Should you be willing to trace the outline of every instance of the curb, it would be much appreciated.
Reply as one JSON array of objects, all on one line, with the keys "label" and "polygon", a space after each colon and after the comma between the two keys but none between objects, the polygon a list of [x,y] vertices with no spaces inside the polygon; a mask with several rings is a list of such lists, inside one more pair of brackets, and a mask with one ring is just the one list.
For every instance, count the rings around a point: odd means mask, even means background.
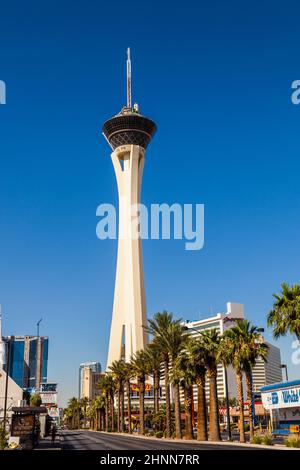
[{"label": "curb", "polygon": [[96,433],[100,434],[111,435],[115,435],[141,439],[148,440],[160,441],[184,443],[189,443],[192,445],[203,444],[207,445],[208,444],[223,446],[230,446],[253,449],[279,450],[283,450],[287,451],[292,450],[300,450],[296,448],[289,448],[285,446],[279,444],[271,445],[273,446],[260,444],[259,445],[247,443],[243,443],[227,441],[202,441],[192,440],[163,438],[159,439],[154,436],[148,437],[146,436],[134,435],[127,433],[118,433],[116,432],[112,433],[108,433],[104,431],[86,430],[79,430],[82,431],[87,431]]}]

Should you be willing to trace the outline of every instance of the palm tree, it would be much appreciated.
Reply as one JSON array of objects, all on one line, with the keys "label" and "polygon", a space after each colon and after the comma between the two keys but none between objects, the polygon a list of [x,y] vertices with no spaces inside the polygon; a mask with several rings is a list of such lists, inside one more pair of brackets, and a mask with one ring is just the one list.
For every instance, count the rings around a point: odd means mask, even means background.
[{"label": "palm tree", "polygon": [[90,423],[90,429],[95,430],[97,430],[98,423],[97,422],[97,413],[95,405],[94,400],[93,400],[90,405],[88,410],[87,411],[87,416],[89,417]]},{"label": "palm tree", "polygon": [[[185,334],[185,329],[180,320],[173,320],[173,314],[165,311],[164,312],[155,314],[153,319],[149,321],[149,327],[148,331],[154,335],[154,342],[160,346],[163,356],[166,393],[166,423],[167,427],[166,431],[167,437],[171,437],[171,415],[170,406],[169,383],[169,362],[174,363],[178,355],[183,348],[187,337]],[[180,407],[180,396],[179,383],[174,380],[173,385],[174,404],[175,412],[175,429],[177,438],[181,439],[182,435],[181,430]]]},{"label": "palm tree", "polygon": [[[244,341],[243,320],[236,320],[236,326],[229,329],[224,332],[219,353],[225,366],[231,364],[236,371],[237,387],[237,392],[239,411],[240,415],[239,420],[240,443],[245,443],[244,416],[244,406],[243,381],[243,373],[245,361],[249,352],[247,341]],[[252,405],[252,395],[251,397],[251,407]]]},{"label": "palm tree", "polygon": [[68,428],[73,429],[72,425],[73,417],[73,413],[72,409],[69,406],[64,409],[64,419],[66,420]]},{"label": "palm tree", "polygon": [[41,406],[42,402],[41,396],[37,393],[36,393],[30,396],[30,406],[34,407],[38,407]]},{"label": "palm tree", "polygon": [[159,402],[160,380],[160,370],[162,359],[162,354],[160,346],[154,341],[148,345],[145,351],[148,364],[149,375],[153,376],[154,400],[154,413],[157,413],[159,410]]},{"label": "palm tree", "polygon": [[125,363],[124,372],[124,378],[126,393],[127,406],[128,426],[128,431],[130,435],[132,432],[132,427],[131,406],[131,384],[130,382],[133,376],[134,376],[134,372],[132,367],[130,363]]},{"label": "palm tree", "polygon": [[164,336],[173,320],[173,315],[165,311],[161,313],[159,312],[154,315],[152,319],[148,320],[149,325],[148,328],[148,332],[154,336],[154,340],[162,352],[162,358],[164,370],[165,396],[166,408],[166,436],[171,438],[171,409],[170,396],[169,373],[169,353],[167,349]]},{"label": "palm tree", "polygon": [[133,370],[136,377],[139,391],[139,434],[144,435],[145,428],[144,409],[145,380],[148,372],[146,368],[147,362],[145,351],[141,350],[136,352],[136,354],[132,357],[131,364]]},{"label": "palm tree", "polygon": [[105,403],[106,405],[105,397],[102,395],[98,395],[93,401],[93,406],[95,410],[96,416],[96,430],[100,430],[100,431],[104,430],[104,426],[105,408]]},{"label": "palm tree", "polygon": [[99,387],[100,392],[104,398],[105,402],[105,431],[108,432],[109,428],[109,390],[107,386],[106,375],[102,375],[97,385],[98,389]]},{"label": "palm tree", "polygon": [[205,388],[206,366],[207,359],[206,354],[206,350],[202,342],[202,338],[201,336],[191,340],[188,344],[188,349],[190,352],[190,357],[193,364],[194,369],[195,373],[195,379],[197,386],[197,396],[198,400],[197,405],[197,440],[201,441],[205,441],[208,439],[207,426],[207,417],[206,394]]},{"label": "palm tree", "polygon": [[87,407],[89,403],[89,401],[88,397],[83,397],[80,402],[83,412],[84,422],[84,430],[86,427],[86,423],[87,411]]},{"label": "palm tree", "polygon": [[123,359],[119,359],[121,360],[114,361],[109,368],[112,373],[113,377],[115,381],[115,386],[117,391],[118,397],[118,419],[117,428],[118,432],[124,432],[124,391],[125,369],[125,363]]},{"label": "palm tree", "polygon": [[171,381],[175,382],[180,384],[183,390],[184,394],[185,423],[185,439],[193,439],[193,425],[192,421],[193,419],[192,415],[193,411],[192,405],[193,399],[193,384],[195,380],[196,376],[193,361],[189,350],[187,349],[180,352],[173,365],[171,376]]},{"label": "palm tree", "polygon": [[221,441],[219,419],[218,397],[217,392],[217,368],[220,345],[220,336],[216,328],[200,332],[201,342],[205,351],[207,374],[210,388],[209,409],[209,441]]},{"label": "palm tree", "polygon": [[78,399],[74,397],[73,397],[69,400],[68,404],[68,408],[72,417],[71,420],[71,425],[72,429],[79,428],[80,428],[80,412],[81,408],[80,403]]},{"label": "palm tree", "polygon": [[106,422],[105,429],[107,433],[109,430],[109,415],[111,422],[111,431],[114,432],[114,420],[115,422],[114,413],[114,402],[115,384],[112,375],[107,373],[100,378],[99,385],[100,390],[103,392],[106,400],[105,404],[106,408],[105,414],[106,416]]},{"label": "palm tree", "polygon": [[253,414],[254,414],[253,405],[253,389],[252,370],[255,365],[256,361],[260,358],[266,361],[268,356],[268,346],[263,340],[258,327],[254,326],[247,320],[237,320],[234,329],[239,337],[240,351],[243,367],[243,371],[245,372],[247,391],[247,399],[249,406],[249,416],[250,438],[254,436]]},{"label": "palm tree", "polygon": [[273,309],[269,312],[268,319],[268,326],[272,326],[274,328],[273,333],[275,338],[286,335],[289,331],[290,334],[295,334],[299,342],[300,340],[300,286],[296,284],[289,286],[286,282],[281,284],[282,291],[280,295],[276,294],[273,294],[275,301],[273,305]]}]

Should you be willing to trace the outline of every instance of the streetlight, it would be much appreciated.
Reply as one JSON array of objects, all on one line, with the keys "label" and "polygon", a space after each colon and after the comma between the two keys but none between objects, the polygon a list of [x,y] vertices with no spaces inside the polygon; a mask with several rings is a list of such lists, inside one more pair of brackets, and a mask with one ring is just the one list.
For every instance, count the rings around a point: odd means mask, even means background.
[{"label": "streetlight", "polygon": [[287,381],[288,383],[288,374],[287,365],[285,364],[281,364],[281,368],[284,369],[285,369],[286,382]]}]

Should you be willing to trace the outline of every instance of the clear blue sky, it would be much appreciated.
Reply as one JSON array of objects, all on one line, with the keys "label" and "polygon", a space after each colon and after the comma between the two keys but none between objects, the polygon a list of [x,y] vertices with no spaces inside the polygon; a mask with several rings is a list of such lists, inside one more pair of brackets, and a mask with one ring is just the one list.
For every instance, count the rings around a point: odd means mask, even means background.
[{"label": "clear blue sky", "polygon": [[[42,316],[41,333],[50,337],[49,379],[58,381],[62,390],[61,403],[77,392],[79,362],[98,359],[105,366],[112,306],[117,245],[115,241],[99,241],[96,237],[96,208],[101,202],[117,202],[116,184],[108,147],[101,134],[102,123],[125,104],[125,55],[127,46],[131,46],[133,63],[133,93],[143,112],[158,123],[158,131],[148,150],[142,196],[145,203],[205,203],[205,248],[200,252],[185,251],[182,241],[144,241],[144,257],[148,315],[166,308],[181,318],[194,319],[224,310],[227,301],[244,302],[248,318],[260,326],[265,326],[267,313],[272,305],[272,293],[279,290],[280,282],[300,282],[299,269],[300,202],[299,181],[299,136],[300,106],[291,105],[291,81],[300,78],[299,53],[299,2],[258,1],[164,2],[153,1],[146,6],[140,2],[29,1],[25,2],[2,2],[0,35],[1,53],[0,79],[7,82],[7,105],[0,107],[0,298],[5,314],[4,334],[35,334],[35,322]],[[282,347],[283,361],[288,363],[291,377],[299,376],[299,366],[291,366],[291,336],[276,343]]]}]

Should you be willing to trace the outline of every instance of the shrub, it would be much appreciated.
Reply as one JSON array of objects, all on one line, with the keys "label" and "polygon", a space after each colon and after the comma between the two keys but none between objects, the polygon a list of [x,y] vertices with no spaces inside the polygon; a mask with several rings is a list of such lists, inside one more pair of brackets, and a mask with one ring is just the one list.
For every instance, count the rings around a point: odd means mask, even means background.
[{"label": "shrub", "polygon": [[155,437],[158,438],[162,438],[163,436],[163,432],[161,431],[159,431],[155,433]]},{"label": "shrub", "polygon": [[4,450],[7,447],[8,443],[8,437],[5,429],[5,425],[4,424],[0,424],[0,450]]},{"label": "shrub", "polygon": [[36,394],[31,395],[30,398],[30,406],[37,407],[41,406],[42,402],[41,396],[40,395],[36,393]]},{"label": "shrub", "polygon": [[262,444],[263,437],[260,435],[255,435],[250,439],[250,443],[253,444]]},{"label": "shrub", "polygon": [[271,434],[265,434],[262,439],[262,443],[265,445],[273,445],[273,441],[272,436]]},{"label": "shrub", "polygon": [[300,437],[295,435],[294,435],[287,437],[285,441],[285,445],[288,447],[296,448],[300,448]]},{"label": "shrub", "polygon": [[147,429],[144,430],[144,434],[146,437],[149,433],[149,430]]},{"label": "shrub", "polygon": [[153,437],[155,434],[153,430],[150,430],[148,434],[150,437]]}]

